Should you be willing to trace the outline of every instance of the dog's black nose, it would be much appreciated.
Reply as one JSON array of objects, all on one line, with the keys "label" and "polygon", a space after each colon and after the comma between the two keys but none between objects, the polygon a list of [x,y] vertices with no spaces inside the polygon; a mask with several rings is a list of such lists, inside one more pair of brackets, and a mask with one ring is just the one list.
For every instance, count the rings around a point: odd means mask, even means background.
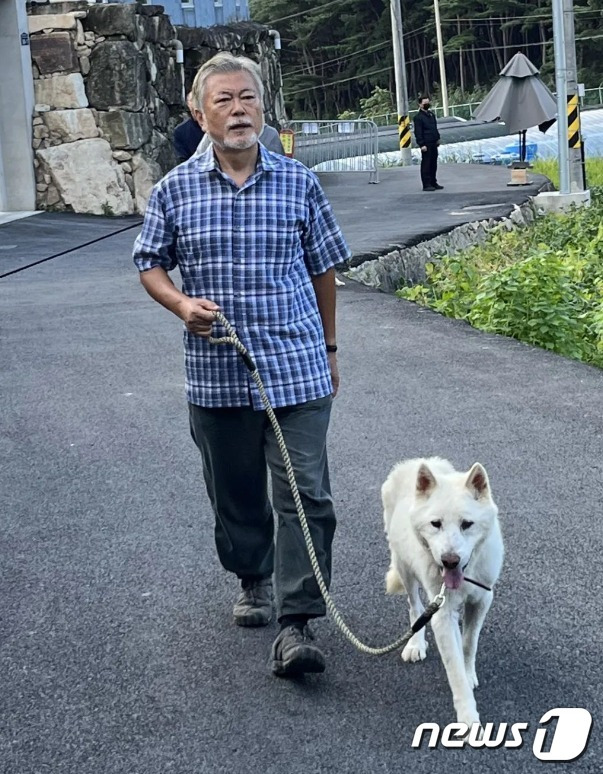
[{"label": "dog's black nose", "polygon": [[456,569],[460,562],[460,556],[454,553],[445,553],[441,558],[443,566],[447,569],[451,570]]}]

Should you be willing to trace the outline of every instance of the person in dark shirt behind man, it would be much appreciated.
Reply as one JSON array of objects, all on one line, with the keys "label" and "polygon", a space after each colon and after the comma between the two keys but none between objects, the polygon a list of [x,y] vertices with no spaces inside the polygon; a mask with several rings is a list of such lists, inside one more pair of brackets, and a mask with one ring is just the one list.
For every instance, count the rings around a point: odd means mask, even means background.
[{"label": "person in dark shirt behind man", "polygon": [[438,150],[440,138],[435,114],[430,109],[430,99],[427,95],[419,99],[420,109],[413,119],[414,126],[415,140],[421,151],[421,178],[424,191],[432,191],[444,189],[437,182],[437,172]]},{"label": "person in dark shirt behind man", "polygon": [[[205,134],[193,116],[178,125],[175,129],[173,135],[173,144],[179,164],[189,159],[195,152],[200,142]],[[189,92],[186,97],[187,105],[192,116],[194,108],[192,101],[192,92]]]}]

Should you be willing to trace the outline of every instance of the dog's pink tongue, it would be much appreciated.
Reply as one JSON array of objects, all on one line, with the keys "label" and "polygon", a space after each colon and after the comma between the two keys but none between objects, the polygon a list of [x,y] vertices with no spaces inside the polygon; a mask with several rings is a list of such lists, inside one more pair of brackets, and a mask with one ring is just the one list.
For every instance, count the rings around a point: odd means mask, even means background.
[{"label": "dog's pink tongue", "polygon": [[464,578],[463,572],[460,568],[450,569],[444,568],[443,575],[443,581],[446,587],[446,588],[454,590],[460,588]]}]

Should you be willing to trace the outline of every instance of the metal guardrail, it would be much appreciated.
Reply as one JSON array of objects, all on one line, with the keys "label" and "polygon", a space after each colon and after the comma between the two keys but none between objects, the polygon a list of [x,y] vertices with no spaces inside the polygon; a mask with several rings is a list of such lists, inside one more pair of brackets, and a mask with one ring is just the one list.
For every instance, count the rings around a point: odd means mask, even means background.
[{"label": "metal guardrail", "polygon": [[[480,103],[478,102],[473,102],[454,105],[449,105],[449,116],[463,118],[469,121],[473,111]],[[378,126],[384,126],[397,125],[397,113],[386,113],[371,117]],[[443,109],[441,105],[431,108],[431,109],[440,120],[443,116]],[[416,110],[409,110],[409,117],[412,121],[413,116],[420,111]]]},{"label": "metal guardrail", "polygon": [[[597,87],[585,89],[585,94],[581,101],[581,107],[603,106],[603,83]],[[482,102],[471,102],[458,104],[449,106],[449,115],[452,117],[457,117],[470,120],[475,110],[481,103]],[[397,113],[390,112],[371,117],[378,126],[384,126],[397,125]],[[431,108],[438,119],[443,117],[443,106],[436,106]],[[409,115],[411,119],[418,110],[410,110]],[[552,92],[554,97],[556,92]]]},{"label": "metal guardrail", "polygon": [[582,106],[603,106],[603,84],[602,84],[595,88],[585,89],[585,95],[582,99]]},{"label": "metal guardrail", "polygon": [[358,119],[354,120],[291,121],[285,127],[294,131],[295,135],[294,157],[311,169],[319,167],[319,171],[350,172],[369,172],[369,183],[379,183],[378,155],[379,151],[379,136],[377,124],[372,120]]},{"label": "metal guardrail", "polygon": [[[295,136],[295,157],[310,168],[315,168],[319,171],[354,172],[369,172],[369,183],[379,183],[379,145],[386,128],[396,132],[395,144],[397,148],[397,113],[387,113],[367,119],[322,120],[292,121],[282,127],[294,130]],[[581,100],[583,107],[595,107],[603,104],[603,83],[597,87],[586,89],[585,95]],[[456,105],[450,105],[449,110],[452,117],[471,119],[471,115],[480,102],[472,102]],[[434,109],[438,115],[443,111],[439,106]],[[475,129],[474,122],[466,125]],[[411,117],[417,111],[410,111]],[[459,121],[458,126],[463,127],[463,123]],[[457,138],[453,142],[462,141]],[[454,121],[447,128],[451,128]]]}]

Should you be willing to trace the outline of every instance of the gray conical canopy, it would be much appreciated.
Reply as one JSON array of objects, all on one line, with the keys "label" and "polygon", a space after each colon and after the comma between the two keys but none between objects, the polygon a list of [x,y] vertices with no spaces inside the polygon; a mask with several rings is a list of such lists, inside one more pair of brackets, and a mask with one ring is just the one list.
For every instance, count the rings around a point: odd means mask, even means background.
[{"label": "gray conical canopy", "polygon": [[533,63],[523,54],[519,52],[510,60],[500,73],[501,76],[523,78],[538,75],[539,71]]},{"label": "gray conical canopy", "polygon": [[537,69],[524,54],[518,53],[509,62],[501,72],[501,76],[474,113],[474,118],[485,122],[496,121],[503,121],[511,134],[539,125],[557,117],[557,107],[555,99],[549,90],[539,77]]}]

